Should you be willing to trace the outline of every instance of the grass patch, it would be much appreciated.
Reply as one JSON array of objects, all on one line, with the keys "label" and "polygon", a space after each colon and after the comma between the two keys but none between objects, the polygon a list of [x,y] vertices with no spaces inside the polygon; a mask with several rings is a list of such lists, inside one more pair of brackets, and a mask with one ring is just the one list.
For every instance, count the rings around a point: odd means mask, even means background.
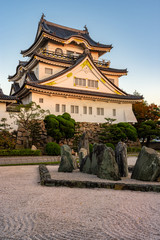
[{"label": "grass patch", "polygon": [[4,164],[0,165],[1,166],[20,166],[35,165],[42,165],[40,164],[47,165],[59,165],[60,163],[60,161],[55,161],[57,162],[47,162],[33,163],[26,163],[12,164]]},{"label": "grass patch", "polygon": [[0,149],[0,156],[41,156],[42,154],[40,150],[23,149],[12,149],[14,150],[10,149]]}]

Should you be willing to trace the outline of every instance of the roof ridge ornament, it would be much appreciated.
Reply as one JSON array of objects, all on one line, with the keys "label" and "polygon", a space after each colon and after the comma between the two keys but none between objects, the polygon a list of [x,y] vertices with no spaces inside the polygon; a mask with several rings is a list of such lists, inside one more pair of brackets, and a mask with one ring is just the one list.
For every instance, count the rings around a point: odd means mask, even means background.
[{"label": "roof ridge ornament", "polygon": [[43,13],[42,12],[41,21],[44,21],[44,17],[47,17],[43,14],[45,13]]},{"label": "roof ridge ornament", "polygon": [[87,34],[89,34],[88,29],[85,23],[84,29]]}]

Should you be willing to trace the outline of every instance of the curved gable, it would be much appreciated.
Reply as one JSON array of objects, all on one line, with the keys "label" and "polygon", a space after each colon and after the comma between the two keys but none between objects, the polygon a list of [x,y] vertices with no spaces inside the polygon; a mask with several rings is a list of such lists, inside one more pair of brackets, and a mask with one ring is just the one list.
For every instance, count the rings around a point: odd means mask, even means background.
[{"label": "curved gable", "polygon": [[54,75],[49,78],[39,82],[39,84],[44,85],[54,86],[66,88],[73,88],[81,90],[92,91],[106,93],[113,94],[126,95],[128,95],[116,86],[108,79],[103,75],[93,62],[88,53],[85,57],[78,61],[71,67],[60,73],[56,75]]}]

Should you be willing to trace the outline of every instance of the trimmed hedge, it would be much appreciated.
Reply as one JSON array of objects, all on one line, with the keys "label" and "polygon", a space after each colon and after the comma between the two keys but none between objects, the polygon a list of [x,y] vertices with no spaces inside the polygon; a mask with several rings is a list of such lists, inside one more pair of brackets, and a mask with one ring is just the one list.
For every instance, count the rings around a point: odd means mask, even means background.
[{"label": "trimmed hedge", "polygon": [[111,143],[106,143],[106,146],[112,148],[114,150],[115,150],[115,146]]},{"label": "trimmed hedge", "polygon": [[9,150],[5,149],[0,149],[0,156],[39,156],[41,155],[41,151],[39,150],[23,149],[18,149],[20,150],[16,149],[12,150],[8,149]]},{"label": "trimmed hedge", "polygon": [[136,153],[141,151],[141,147],[128,147],[127,150],[127,152],[133,153],[134,151]]},{"label": "trimmed hedge", "polygon": [[47,144],[45,150],[47,154],[48,155],[52,156],[56,156],[61,155],[61,149],[59,145],[60,144],[58,144],[54,142],[50,142],[48,143]]}]

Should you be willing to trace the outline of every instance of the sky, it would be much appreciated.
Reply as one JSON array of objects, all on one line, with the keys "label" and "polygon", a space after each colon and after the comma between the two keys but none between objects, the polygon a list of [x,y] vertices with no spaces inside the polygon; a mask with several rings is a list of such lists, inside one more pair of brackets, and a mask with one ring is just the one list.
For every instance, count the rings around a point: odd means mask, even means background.
[{"label": "sky", "polygon": [[18,64],[20,60],[26,60],[20,53],[21,50],[28,49],[34,41],[39,21],[43,12],[46,15],[45,19],[52,22],[65,26],[83,30],[85,24],[87,25],[91,38],[96,41],[105,44],[112,44],[113,48],[110,53],[107,53],[101,58],[112,61],[110,67],[115,68],[128,70],[128,75],[120,78],[120,88],[132,95],[135,90],[139,92],[149,104],[154,103],[160,106],[160,16],[160,0],[83,0],[79,1],[73,0],[63,0],[59,1],[55,0],[29,0],[25,1],[19,0],[0,0],[0,86],[5,94],[9,94],[11,85],[8,81],[8,75],[14,75]]}]

